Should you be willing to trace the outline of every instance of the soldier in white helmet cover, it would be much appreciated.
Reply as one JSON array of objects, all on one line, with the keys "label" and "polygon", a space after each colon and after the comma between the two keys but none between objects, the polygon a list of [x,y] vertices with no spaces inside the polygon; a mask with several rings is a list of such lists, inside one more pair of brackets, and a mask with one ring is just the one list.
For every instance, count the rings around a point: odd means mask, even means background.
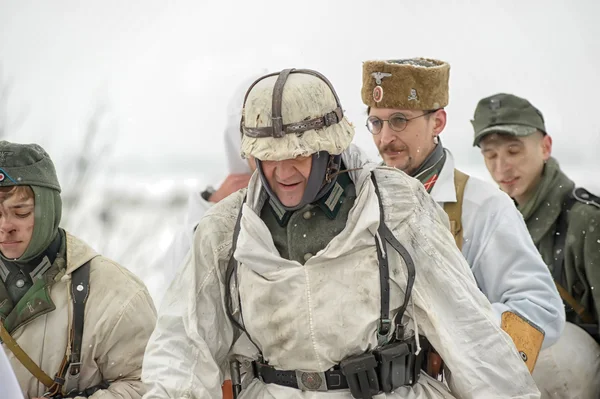
[{"label": "soldier in white helmet cover", "polygon": [[[340,398],[539,398],[539,391],[510,338],[496,322],[491,305],[479,289],[450,232],[447,217],[418,181],[398,170],[367,162],[363,154],[351,144],[354,132],[329,81],[317,71],[289,69],[259,78],[247,91],[242,118],[242,156],[256,158],[257,168],[248,186],[213,206],[200,222],[194,236],[194,243],[182,270],[166,294],[156,328],[146,350],[142,377],[150,389],[144,398],[221,398],[221,385],[231,362],[241,364],[245,373],[241,385],[232,371],[235,393],[240,398]],[[429,347],[436,347],[448,368],[448,387],[426,374]]]}]

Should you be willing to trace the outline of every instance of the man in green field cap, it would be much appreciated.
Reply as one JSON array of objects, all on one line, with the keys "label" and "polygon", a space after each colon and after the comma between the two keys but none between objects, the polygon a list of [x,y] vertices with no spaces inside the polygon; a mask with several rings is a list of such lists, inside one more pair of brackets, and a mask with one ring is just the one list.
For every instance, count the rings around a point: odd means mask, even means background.
[{"label": "man in green field cap", "polygon": [[554,279],[565,305],[567,324],[557,344],[541,353],[534,375],[540,389],[547,392],[547,397],[600,397],[600,349],[592,337],[598,339],[598,313],[600,309],[600,230],[600,200],[583,188],[578,188],[561,170],[557,161],[552,156],[552,139],[547,131],[542,113],[527,100],[511,94],[500,93],[484,98],[478,103],[472,123],[475,134],[473,145],[480,147],[487,169],[500,188],[514,200],[523,216],[535,244],[553,275]]},{"label": "man in green field cap", "polygon": [[61,190],[53,163],[43,148],[35,144],[26,145],[0,141],[0,339],[17,377],[20,386],[26,398],[52,397],[99,398],[139,398],[146,392],[140,380],[142,360],[145,346],[155,324],[156,314],[152,301],[143,283],[125,269],[114,262],[97,254],[83,242],[59,227],[62,211]]}]

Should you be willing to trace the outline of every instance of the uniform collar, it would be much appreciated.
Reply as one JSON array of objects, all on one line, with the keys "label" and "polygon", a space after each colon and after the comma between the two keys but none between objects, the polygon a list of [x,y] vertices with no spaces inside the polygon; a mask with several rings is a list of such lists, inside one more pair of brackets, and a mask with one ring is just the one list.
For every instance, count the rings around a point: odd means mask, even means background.
[{"label": "uniform collar", "polygon": [[[328,218],[332,220],[336,218],[339,212],[342,203],[341,199],[349,194],[348,191],[352,185],[352,181],[347,173],[341,173],[337,178],[335,183],[328,193],[316,202],[312,204],[318,206],[325,214]],[[287,211],[278,205],[276,201],[269,200],[269,205],[276,219],[281,226],[285,226],[294,212],[292,211]]]},{"label": "uniform collar", "polygon": [[452,154],[448,149],[443,149],[446,153],[446,160],[442,168],[435,184],[430,193],[434,200],[439,203],[452,202],[456,202],[457,200],[454,182],[454,175],[455,163]]}]

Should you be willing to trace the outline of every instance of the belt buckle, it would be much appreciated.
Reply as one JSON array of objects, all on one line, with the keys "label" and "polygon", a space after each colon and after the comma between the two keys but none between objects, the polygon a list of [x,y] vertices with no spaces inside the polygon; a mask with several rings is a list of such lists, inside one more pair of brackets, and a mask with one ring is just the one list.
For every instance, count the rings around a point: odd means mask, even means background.
[{"label": "belt buckle", "polygon": [[298,388],[303,391],[327,391],[327,386],[325,374],[324,372],[304,372],[296,370],[296,377]]}]

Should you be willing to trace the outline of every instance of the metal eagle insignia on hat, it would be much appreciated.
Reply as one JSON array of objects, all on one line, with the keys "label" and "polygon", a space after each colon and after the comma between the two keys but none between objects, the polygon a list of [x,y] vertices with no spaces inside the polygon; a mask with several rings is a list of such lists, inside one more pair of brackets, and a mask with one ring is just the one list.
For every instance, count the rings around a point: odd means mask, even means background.
[{"label": "metal eagle insignia on hat", "polygon": [[373,92],[373,98],[375,102],[379,103],[383,98],[383,88],[380,86],[382,82],[382,79],[388,77],[392,76],[392,74],[390,73],[378,72],[373,72],[371,75],[374,77],[377,85],[374,89]]}]

